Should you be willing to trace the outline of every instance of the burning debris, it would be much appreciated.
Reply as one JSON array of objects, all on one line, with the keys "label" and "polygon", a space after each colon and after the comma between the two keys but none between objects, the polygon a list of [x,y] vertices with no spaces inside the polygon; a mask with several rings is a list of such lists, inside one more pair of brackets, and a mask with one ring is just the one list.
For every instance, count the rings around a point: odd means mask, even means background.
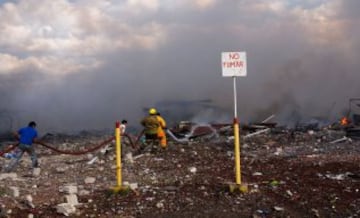
[{"label": "burning debris", "polygon": [[340,121],[340,124],[342,128],[346,131],[346,136],[353,139],[360,139],[360,99],[358,98],[353,98],[349,100],[349,110],[346,116],[342,117]]},{"label": "burning debris", "polygon": [[[274,121],[275,114],[263,121],[241,125],[241,148],[243,177],[249,188],[249,194],[235,195],[224,190],[225,185],[234,180],[233,124],[229,123],[200,124],[184,121],[167,131],[169,144],[168,150],[152,149],[138,150],[143,142],[140,136],[131,135],[123,139],[122,147],[123,171],[123,183],[132,188],[122,197],[109,194],[108,189],[113,186],[116,180],[115,149],[114,141],[108,139],[113,137],[111,132],[84,132],[72,135],[58,134],[46,134],[43,138],[47,145],[56,149],[52,150],[47,147],[39,147],[40,169],[29,174],[27,168],[29,159],[24,159],[15,173],[0,175],[1,210],[5,217],[18,217],[24,214],[43,217],[76,216],[84,217],[93,215],[102,217],[127,216],[139,217],[158,216],[185,216],[194,217],[206,215],[215,217],[223,215],[236,216],[240,213],[249,217],[265,213],[269,216],[296,217],[314,216],[314,210],[318,216],[335,217],[360,216],[360,192],[357,185],[360,172],[359,164],[360,142],[350,139],[347,128],[340,128],[335,125],[323,126],[314,122],[292,128],[280,126]],[[58,151],[72,151],[80,155],[59,154]],[[3,168],[10,160],[2,157],[0,162]],[[95,150],[91,150],[103,141],[109,142]],[[303,205],[297,209],[291,205]],[[332,194],[329,199],[329,189]],[[212,209],[216,203],[216,210]]]}]

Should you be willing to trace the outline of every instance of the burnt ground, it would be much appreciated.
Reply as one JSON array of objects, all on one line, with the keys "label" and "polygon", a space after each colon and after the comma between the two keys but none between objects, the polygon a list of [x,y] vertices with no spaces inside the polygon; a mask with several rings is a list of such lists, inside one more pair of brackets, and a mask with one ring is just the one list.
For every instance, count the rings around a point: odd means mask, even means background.
[{"label": "burnt ground", "polygon": [[[346,140],[336,143],[331,142],[344,136],[341,131],[323,130],[306,132],[272,132],[262,134],[241,140],[241,149],[242,183],[248,185],[249,189],[248,193],[228,192],[229,183],[235,182],[233,143],[227,136],[209,139],[198,138],[187,144],[181,144],[170,140],[168,150],[164,151],[157,149],[151,151],[134,154],[132,159],[124,157],[131,147],[125,147],[123,162],[123,181],[137,184],[137,189],[124,193],[113,194],[110,190],[116,183],[115,158],[113,148],[108,152],[98,152],[77,156],[57,154],[39,146],[37,150],[39,154],[41,170],[40,176],[32,177],[28,155],[24,155],[23,160],[16,170],[17,178],[0,180],[0,200],[3,217],[27,217],[32,214],[36,217],[63,217],[64,215],[56,212],[55,205],[64,202],[64,193],[59,192],[59,187],[69,184],[77,185],[78,189],[78,200],[81,204],[76,207],[76,211],[68,217],[360,217],[360,141]],[[69,139],[64,135],[48,141],[62,149],[82,149],[89,142],[95,144],[107,138],[106,136],[74,137]],[[12,185],[19,188],[20,196],[14,197],[9,189]],[[26,195],[31,195],[33,199],[33,208],[27,205],[24,200]],[[96,182],[88,184],[84,182],[86,177],[94,177]],[[8,160],[1,157],[0,163],[3,167]],[[99,158],[92,164],[87,162],[96,156]]]}]

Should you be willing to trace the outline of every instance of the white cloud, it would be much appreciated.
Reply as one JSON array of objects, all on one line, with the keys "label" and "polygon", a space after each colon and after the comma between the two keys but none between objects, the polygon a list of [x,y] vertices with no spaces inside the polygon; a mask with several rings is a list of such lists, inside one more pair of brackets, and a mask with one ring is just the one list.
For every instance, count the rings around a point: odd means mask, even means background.
[{"label": "white cloud", "polygon": [[6,73],[10,71],[14,71],[18,69],[21,65],[23,65],[20,60],[16,57],[6,54],[0,54],[0,73]]},{"label": "white cloud", "polygon": [[101,62],[93,59],[83,60],[75,60],[71,58],[60,58],[55,56],[37,57],[30,57],[22,59],[8,54],[4,54],[0,53],[0,74],[17,73],[26,72],[30,69],[44,74],[59,75],[65,75],[70,73],[74,73],[91,68],[93,69],[101,66]]},{"label": "white cloud", "polygon": [[[312,46],[317,46],[322,47],[331,46],[329,47],[339,46],[339,48],[348,48],[349,46],[346,33],[344,20],[339,19],[339,11],[341,8],[342,1],[338,0],[326,1],[321,0],[313,1],[300,1],[276,0],[270,1],[266,0],[256,1],[246,0],[238,3],[239,10],[245,14],[244,18],[249,19],[258,17],[263,18],[256,29],[244,30],[244,32],[248,31],[263,32],[267,29],[269,29],[266,35],[273,34],[276,38],[276,34],[280,34],[285,31],[289,31],[293,33],[297,32],[300,39]],[[273,32],[275,30],[278,32]]]},{"label": "white cloud", "polygon": [[159,1],[157,0],[128,0],[127,3],[130,8],[137,11],[143,9],[157,10],[159,7]]},{"label": "white cloud", "polygon": [[197,7],[201,9],[204,9],[214,6],[216,2],[215,0],[196,0],[194,1]]},{"label": "white cloud", "polygon": [[268,3],[268,8],[273,11],[278,12],[284,12],[282,11],[286,10],[286,3],[283,1],[279,0],[277,1],[272,1]]},{"label": "white cloud", "polygon": [[218,2],[223,3],[217,0],[161,0],[161,3],[159,3],[159,8],[176,13],[183,12],[189,10],[203,10],[211,8],[215,6]]},{"label": "white cloud", "polygon": [[[86,68],[90,69],[96,65],[82,65],[82,60],[96,58],[101,59],[103,55],[109,52],[118,51],[125,48],[128,49],[134,48],[139,49],[154,49],[166,40],[166,30],[159,24],[153,21],[145,22],[139,25],[131,25],[127,23],[129,18],[119,12],[135,10],[156,10],[159,6],[158,0],[128,0],[126,4],[100,0],[71,2],[64,0],[55,0],[51,1],[43,0],[21,0],[16,3],[7,3],[0,7],[0,48],[3,52],[2,57],[9,65],[3,68],[2,72],[11,72],[11,69],[18,70],[22,68],[29,63],[41,69],[45,72],[49,69],[52,73],[59,72],[73,72]],[[59,63],[68,64],[69,68],[63,69],[59,64],[48,66],[46,64],[52,64],[54,59]],[[69,62],[66,56],[71,56],[73,59]],[[53,58],[43,58],[48,56]]]},{"label": "white cloud", "polygon": [[339,1],[329,1],[329,2],[321,4],[316,7],[310,8],[312,9],[296,8],[291,11],[292,15],[297,18],[297,23],[301,25],[301,28],[305,31],[304,34],[309,43],[319,46],[329,46],[333,47],[336,46],[343,47],[347,47],[344,25],[343,21],[337,18],[338,14],[338,9],[340,8]]}]

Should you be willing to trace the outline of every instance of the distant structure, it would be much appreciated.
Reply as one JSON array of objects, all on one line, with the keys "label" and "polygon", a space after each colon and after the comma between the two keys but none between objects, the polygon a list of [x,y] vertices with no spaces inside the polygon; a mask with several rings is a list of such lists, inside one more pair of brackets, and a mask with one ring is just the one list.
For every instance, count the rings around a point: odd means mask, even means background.
[{"label": "distant structure", "polygon": [[[221,115],[227,114],[231,115],[231,113],[223,108],[220,107],[213,104],[213,101],[210,99],[205,99],[201,100],[166,100],[157,102],[154,106],[156,107],[161,114],[168,122],[168,126],[172,126],[181,121],[188,120],[194,120],[194,118],[201,116],[199,115],[208,116],[202,118],[208,122],[216,122],[219,116],[212,116],[215,114],[223,114]],[[147,112],[149,108],[143,108],[144,113],[148,113]],[[211,113],[208,112],[211,111]]]}]

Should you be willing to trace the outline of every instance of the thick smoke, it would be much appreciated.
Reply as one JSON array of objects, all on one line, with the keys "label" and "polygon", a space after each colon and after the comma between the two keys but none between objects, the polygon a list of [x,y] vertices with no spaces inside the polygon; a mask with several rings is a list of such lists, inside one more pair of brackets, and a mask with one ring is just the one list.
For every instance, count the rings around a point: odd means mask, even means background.
[{"label": "thick smoke", "polygon": [[[35,12],[28,11],[29,21],[11,15],[18,8],[25,8],[23,0],[13,4],[0,3],[1,32],[0,43],[0,70],[1,122],[6,123],[1,128],[16,128],[33,120],[37,121],[42,131],[72,131],[76,130],[112,128],[116,120],[127,119],[130,126],[139,128],[139,120],[147,113],[143,108],[157,107],[171,125],[185,119],[200,122],[233,122],[233,97],[232,80],[221,76],[220,54],[224,51],[247,51],[248,77],[237,78],[238,114],[242,122],[260,121],[275,113],[278,122],[290,124],[315,118],[334,122],[346,111],[349,98],[358,97],[360,76],[358,70],[360,66],[360,43],[358,26],[359,22],[358,1],[322,1],[309,5],[288,5],[284,0],[282,5],[249,1],[229,1],[225,4],[221,2],[199,8],[180,4],[168,5],[159,0],[157,5],[142,5],[143,13],[112,2],[108,3],[58,0],[51,3],[58,13],[52,14],[40,9]],[[32,35],[23,28],[27,21],[31,27],[39,25],[41,37]],[[3,35],[20,32],[15,43]],[[91,8],[91,2],[102,8],[103,12]],[[66,17],[66,22],[54,18]],[[46,23],[48,16],[53,23]],[[73,35],[67,35],[69,30]]]}]

